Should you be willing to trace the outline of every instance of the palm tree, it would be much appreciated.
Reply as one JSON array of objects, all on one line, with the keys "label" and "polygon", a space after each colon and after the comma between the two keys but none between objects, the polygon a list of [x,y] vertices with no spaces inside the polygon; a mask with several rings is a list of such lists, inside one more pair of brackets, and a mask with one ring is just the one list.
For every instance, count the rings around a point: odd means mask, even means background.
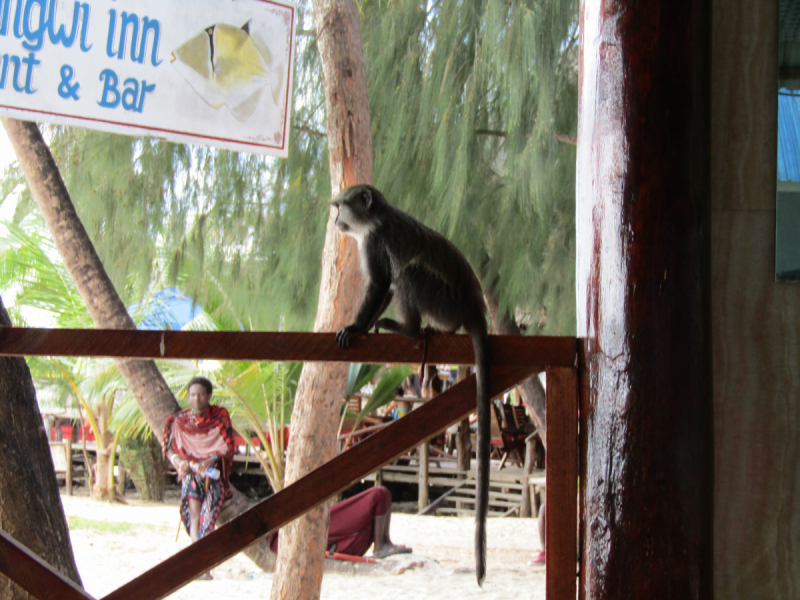
[{"label": "palm tree", "polygon": [[[55,162],[35,123],[3,118],[0,119],[12,144],[31,193],[42,214],[65,266],[86,305],[95,325],[104,328],[135,328],[134,324],[116,290],[109,278],[74,208]],[[160,440],[167,417],[180,408],[154,361],[134,360],[115,360],[116,364],[153,432]],[[227,502],[220,517],[224,522],[247,510],[247,503],[243,496],[233,491],[232,498]],[[245,553],[257,564],[265,568],[270,564],[268,546],[263,541],[251,546]]]}]

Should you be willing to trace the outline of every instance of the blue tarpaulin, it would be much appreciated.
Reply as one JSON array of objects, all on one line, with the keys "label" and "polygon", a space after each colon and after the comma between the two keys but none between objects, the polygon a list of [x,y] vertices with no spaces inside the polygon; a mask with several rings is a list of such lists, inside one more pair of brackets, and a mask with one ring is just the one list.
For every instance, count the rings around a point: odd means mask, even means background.
[{"label": "blue tarpaulin", "polygon": [[777,180],[782,181],[800,181],[800,91],[781,89],[778,98],[779,105],[778,112],[778,172]]},{"label": "blue tarpaulin", "polygon": [[130,311],[137,323],[138,329],[153,330],[179,330],[203,312],[203,308],[192,302],[191,298],[178,289],[174,288],[168,288],[157,292],[145,305],[139,304],[130,307]]}]

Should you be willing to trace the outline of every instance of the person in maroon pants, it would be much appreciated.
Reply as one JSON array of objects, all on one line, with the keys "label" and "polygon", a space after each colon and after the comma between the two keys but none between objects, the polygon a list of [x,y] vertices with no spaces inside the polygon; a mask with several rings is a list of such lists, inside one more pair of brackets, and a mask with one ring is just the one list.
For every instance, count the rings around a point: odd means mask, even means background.
[{"label": "person in maroon pants", "polygon": [[[412,549],[406,546],[392,543],[389,532],[391,515],[391,495],[388,489],[382,486],[376,486],[349,498],[341,501],[331,506],[327,551],[352,556],[363,556],[374,543],[373,554],[374,558],[384,558],[391,555],[412,553]],[[276,533],[271,536],[270,547],[273,552],[277,552],[279,535]]]}]

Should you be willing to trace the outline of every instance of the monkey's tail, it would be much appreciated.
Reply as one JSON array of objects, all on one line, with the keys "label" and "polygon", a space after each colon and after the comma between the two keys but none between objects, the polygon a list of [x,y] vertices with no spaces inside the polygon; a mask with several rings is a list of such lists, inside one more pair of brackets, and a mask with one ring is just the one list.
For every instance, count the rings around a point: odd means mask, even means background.
[{"label": "monkey's tail", "polygon": [[491,402],[489,388],[489,376],[488,335],[485,322],[470,331],[475,357],[477,394],[477,454],[478,470],[477,485],[475,542],[476,572],[478,584],[482,586],[486,570],[486,523],[488,511],[490,470],[491,411]]}]

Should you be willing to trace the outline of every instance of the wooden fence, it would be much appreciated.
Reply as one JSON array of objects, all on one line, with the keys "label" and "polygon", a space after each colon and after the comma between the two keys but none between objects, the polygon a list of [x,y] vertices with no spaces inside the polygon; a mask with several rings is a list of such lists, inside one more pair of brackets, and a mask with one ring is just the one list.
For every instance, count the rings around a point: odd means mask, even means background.
[{"label": "wooden fence", "polygon": [[[308,511],[475,410],[475,380],[474,375],[315,470],[106,596],[104,600],[154,600],[163,598],[266,535]],[[193,359],[386,363],[420,363],[426,350],[420,341],[389,334],[361,336],[348,350],[339,350],[331,333],[193,332],[119,330],[59,330],[0,327],[0,355],[75,356],[157,359]],[[578,439],[577,434],[578,390],[575,337],[490,336],[491,394],[496,397],[534,373],[547,371],[547,418],[548,436],[546,500],[547,504],[546,561],[547,600],[574,600],[576,596]],[[0,530],[0,571],[36,598],[72,600],[92,598],[5,533]],[[458,335],[432,335],[428,341],[427,362],[431,364],[474,364],[474,357],[469,337]]]}]

